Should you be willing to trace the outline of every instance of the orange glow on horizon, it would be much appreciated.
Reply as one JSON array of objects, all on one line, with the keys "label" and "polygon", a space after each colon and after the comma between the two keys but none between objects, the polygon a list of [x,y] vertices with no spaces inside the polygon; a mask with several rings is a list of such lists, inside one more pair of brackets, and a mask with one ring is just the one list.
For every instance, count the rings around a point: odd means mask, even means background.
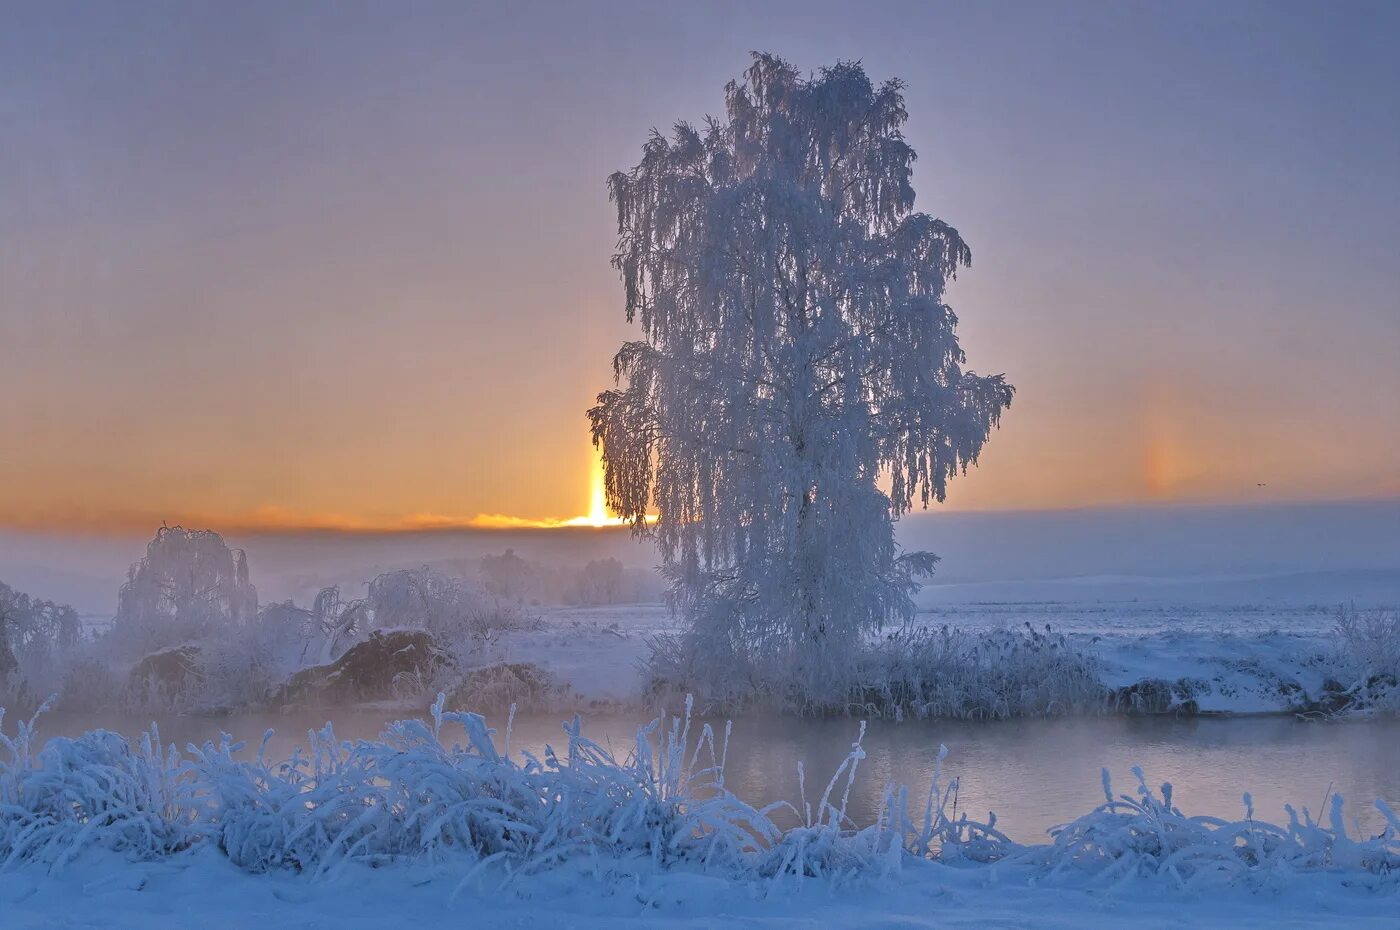
[{"label": "orange glow on horizon", "polygon": [[[472,517],[464,519],[442,514],[422,513],[410,515],[394,527],[360,527],[349,525],[342,520],[335,528],[346,529],[378,529],[401,530],[446,529],[520,529],[599,528],[629,526],[630,522],[614,515],[607,509],[603,464],[600,457],[594,457],[589,477],[589,506],[586,514],[568,518],[528,518],[498,513],[479,513]],[[648,514],[646,522],[654,522],[656,517]]]},{"label": "orange glow on horizon", "polygon": [[[146,533],[162,523],[214,529],[224,533],[275,533],[305,531],[360,533],[381,533],[447,530],[502,530],[584,528],[614,528],[630,526],[631,522],[612,514],[607,508],[602,460],[594,459],[589,476],[587,513],[578,516],[533,518],[485,511],[468,517],[438,512],[417,512],[402,516],[377,519],[338,512],[306,512],[273,505],[264,505],[243,513],[219,514],[197,511],[185,511],[155,515],[131,512],[111,515],[108,519],[96,521],[84,515],[73,514],[67,519],[36,521],[20,519],[0,522],[0,526],[29,530],[54,530],[56,524],[121,535],[130,532]],[[656,515],[647,515],[646,523],[656,522]]]},{"label": "orange glow on horizon", "polygon": [[[1321,497],[1277,468],[1267,471],[1217,457],[1213,462],[1214,476],[1202,471],[1222,429],[1193,412],[1189,417],[1171,392],[1160,386],[1148,391],[1136,411],[1137,444],[1120,444],[1121,460],[1105,459],[1124,482],[1116,495],[1112,483],[1102,480],[1098,494],[1075,495],[1052,483],[1036,488],[1035,500],[1013,496],[995,472],[986,472],[986,464],[1012,475],[1018,450],[1009,447],[1002,459],[991,458],[971,475],[991,477],[996,494],[983,494],[968,506],[951,501],[937,511],[1058,510],[1132,505],[1257,503],[1317,500],[1394,500],[1400,493],[1394,480],[1374,480],[1350,493]],[[383,503],[357,510],[266,505],[186,508],[166,503],[125,510],[73,506],[0,510],[0,530],[104,536],[148,536],[163,523],[211,529],[227,534],[347,533],[380,534],[450,531],[502,531],[618,529],[632,525],[607,510],[602,461],[594,454],[590,458],[577,516],[561,517],[451,508],[396,511]],[[1249,431],[1232,421],[1230,435],[1236,440]],[[987,497],[1001,501],[1003,506],[987,506]],[[968,478],[955,487],[960,494]]]}]

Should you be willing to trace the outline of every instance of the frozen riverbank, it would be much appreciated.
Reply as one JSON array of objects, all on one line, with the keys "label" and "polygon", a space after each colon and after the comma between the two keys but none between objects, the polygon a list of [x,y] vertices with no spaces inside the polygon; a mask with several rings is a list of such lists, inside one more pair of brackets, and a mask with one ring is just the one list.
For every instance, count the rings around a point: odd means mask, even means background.
[{"label": "frozen riverbank", "polygon": [[[953,604],[920,613],[917,623],[932,628],[947,626],[972,634],[1048,626],[1097,664],[1104,688],[1126,692],[1145,683],[1142,700],[1119,709],[1150,713],[1287,714],[1327,701],[1336,671],[1338,607],[1321,605],[1174,606],[1147,602],[1038,602]],[[543,610],[540,629],[507,634],[496,646],[503,661],[534,663],[550,674],[559,685],[563,703],[594,708],[644,706],[647,681],[644,666],[650,637],[675,631],[674,623],[662,605],[629,605],[618,607]]]},{"label": "frozen riverbank", "polygon": [[[0,890],[7,928],[102,926],[131,928],[381,926],[387,919],[426,928],[471,923],[508,926],[814,926],[1117,927],[1131,918],[1135,926],[1391,926],[1400,903],[1400,819],[1381,801],[1378,829],[1356,831],[1340,798],[1326,799],[1322,811],[1294,808],[1276,825],[1255,812],[1248,793],[1237,811],[1185,812],[1174,788],[1130,777],[1111,788],[1105,773],[1098,803],[1033,844],[1004,836],[996,820],[959,813],[960,787],[939,774],[943,755],[935,756],[929,790],[907,790],[890,778],[883,751],[858,741],[832,769],[814,767],[790,805],[757,807],[729,788],[726,741],[694,721],[644,729],[624,760],[572,728],[557,752],[516,762],[473,715],[445,715],[435,723],[395,725],[382,740],[338,744],[325,735],[287,765],[236,757],[216,744],[181,752],[99,731],[38,746],[26,730],[6,740],[0,771]],[[858,813],[848,800],[858,778],[884,786],[874,814]],[[1034,798],[1047,779],[1029,777],[1014,789]]]}]

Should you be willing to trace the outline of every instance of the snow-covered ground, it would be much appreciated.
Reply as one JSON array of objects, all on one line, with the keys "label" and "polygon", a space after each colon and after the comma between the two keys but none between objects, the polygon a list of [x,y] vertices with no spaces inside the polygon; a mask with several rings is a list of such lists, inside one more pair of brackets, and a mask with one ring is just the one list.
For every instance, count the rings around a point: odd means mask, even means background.
[{"label": "snow-covered ground", "polygon": [[1244,930],[1339,927],[1394,930],[1400,923],[1400,899],[1394,892],[1347,888],[1341,879],[1319,877],[1263,889],[1178,891],[1149,880],[1129,881],[1109,891],[1039,886],[1013,870],[971,870],[912,862],[897,875],[845,888],[809,880],[804,886],[747,884],[687,872],[659,872],[640,865],[633,876],[594,877],[586,864],[502,886],[503,874],[484,870],[460,890],[462,871],[405,867],[374,869],[355,866],[334,879],[320,881],[288,873],[249,875],[208,849],[158,862],[130,862],[109,854],[90,856],[55,875],[31,866],[0,872],[0,925],[9,930],[344,930],[410,927],[420,930],[472,927],[567,928],[696,928],[741,927],[798,930],[809,928],[1080,928],[1099,930],[1178,928],[1240,928]]},{"label": "snow-covered ground", "polygon": [[589,608],[546,608],[538,611],[543,622],[538,630],[518,631],[504,635],[498,644],[500,657],[505,661],[534,663],[544,668],[579,701],[581,707],[629,704],[638,702],[645,684],[642,662],[648,653],[647,638],[676,628],[666,608],[658,603]]}]

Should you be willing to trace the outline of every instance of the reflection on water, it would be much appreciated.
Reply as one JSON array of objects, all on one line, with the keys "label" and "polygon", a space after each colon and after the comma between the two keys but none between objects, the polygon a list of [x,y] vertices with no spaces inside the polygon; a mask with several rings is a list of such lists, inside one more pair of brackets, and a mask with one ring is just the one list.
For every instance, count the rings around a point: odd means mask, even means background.
[{"label": "reflection on water", "polygon": [[[851,799],[855,820],[867,823],[890,780],[908,785],[914,798],[926,794],[940,742],[950,747],[944,774],[960,778],[959,808],[978,818],[995,809],[1000,827],[1017,840],[1038,841],[1049,827],[1086,812],[1102,800],[1099,769],[1109,767],[1117,793],[1133,791],[1132,765],[1141,765],[1154,788],[1165,780],[1174,784],[1176,804],[1186,813],[1243,818],[1242,792],[1252,792],[1258,818],[1282,822],[1286,801],[1320,814],[1329,789],[1345,796],[1349,828],[1375,833],[1384,825],[1372,802],[1379,797],[1400,808],[1400,721],[1361,721],[1339,724],[1306,723],[1287,717],[1167,719],[1162,718],[1096,717],[983,723],[952,722],[870,723],[864,742],[866,752]],[[858,721],[747,717],[735,721],[726,770],[727,786],[751,804],[798,799],[796,763],[806,764],[808,800],[814,804],[857,734]],[[159,718],[162,741],[180,746],[215,738],[223,730],[247,742],[252,752],[266,728],[276,729],[269,755],[280,760],[305,741],[307,731],[332,719],[338,739],[375,738],[396,713],[338,710],[316,714]],[[151,723],[149,719],[120,715],[50,713],[40,720],[41,739],[103,726],[131,736]],[[512,749],[541,753],[546,743],[563,749],[562,715],[517,717],[512,732]],[[586,717],[583,732],[624,758],[633,744],[640,716]],[[504,731],[504,716],[489,722]]]}]

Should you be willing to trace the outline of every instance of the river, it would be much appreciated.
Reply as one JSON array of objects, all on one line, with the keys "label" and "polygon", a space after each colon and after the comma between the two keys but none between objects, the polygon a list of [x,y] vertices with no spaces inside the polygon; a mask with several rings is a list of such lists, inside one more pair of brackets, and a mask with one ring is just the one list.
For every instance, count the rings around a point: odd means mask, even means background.
[{"label": "river", "polygon": [[[1377,797],[1400,809],[1400,721],[1305,722],[1288,717],[1180,718],[1106,716],[976,723],[939,721],[871,722],[864,740],[865,754],[851,796],[851,814],[858,823],[869,822],[889,781],[907,785],[915,799],[926,796],[940,743],[949,747],[943,775],[959,779],[958,808],[979,819],[996,810],[999,827],[1017,841],[1041,841],[1050,827],[1084,813],[1102,800],[1100,769],[1110,769],[1116,793],[1136,791],[1131,767],[1140,765],[1154,789],[1166,780],[1175,786],[1175,804],[1187,813],[1243,818],[1242,792],[1252,792],[1257,818],[1283,823],[1285,802],[1320,814],[1330,791],[1345,796],[1348,828],[1370,835],[1384,826],[1373,802]],[[749,716],[735,721],[726,766],[726,786],[750,803],[798,799],[797,764],[805,763],[808,801],[814,804],[858,733],[856,720]],[[275,729],[268,755],[279,760],[307,741],[307,730],[333,720],[338,739],[373,739],[397,713],[338,709],[317,714],[158,718],[162,741],[180,746],[215,738],[223,730],[255,747],[266,729]],[[125,714],[50,714],[40,719],[40,739],[104,726],[132,737],[152,720]],[[518,716],[511,731],[511,751],[541,753],[547,743],[563,749],[562,714]],[[585,718],[584,733],[625,758],[643,718],[615,715]],[[458,739],[461,730],[447,729],[447,741]],[[503,732],[504,718],[488,721]]]}]

